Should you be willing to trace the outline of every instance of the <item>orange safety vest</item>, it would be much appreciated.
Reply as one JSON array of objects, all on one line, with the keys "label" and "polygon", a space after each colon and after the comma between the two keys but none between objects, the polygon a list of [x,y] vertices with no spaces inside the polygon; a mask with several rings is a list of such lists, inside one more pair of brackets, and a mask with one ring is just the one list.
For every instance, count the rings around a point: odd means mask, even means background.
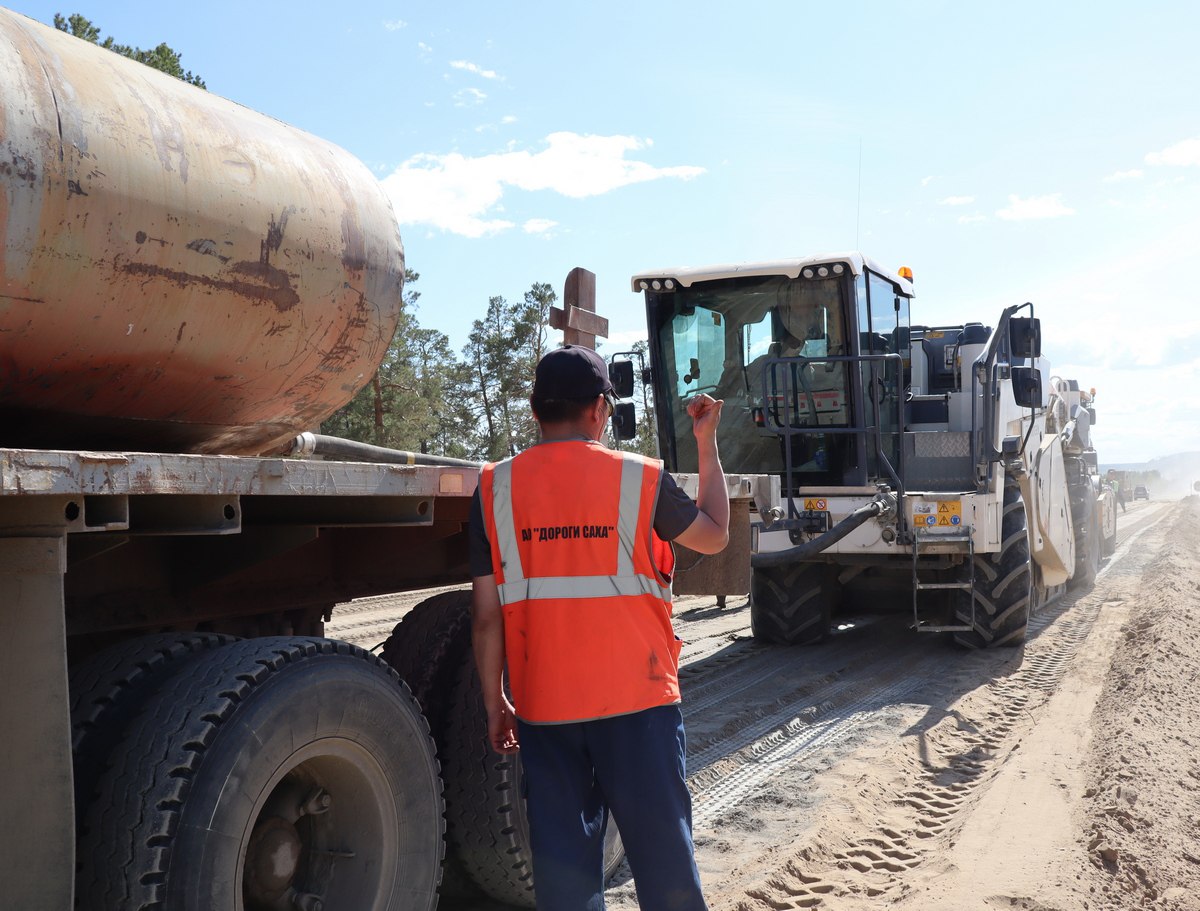
[{"label": "orange safety vest", "polygon": [[516,715],[529,723],[561,723],[609,717],[680,702],[678,660],[681,643],[672,630],[670,577],[674,567],[674,551],[652,531],[663,462],[631,453],[610,451],[597,442],[571,440],[542,443],[508,460],[485,465],[481,473],[481,502],[504,619],[506,663]]}]

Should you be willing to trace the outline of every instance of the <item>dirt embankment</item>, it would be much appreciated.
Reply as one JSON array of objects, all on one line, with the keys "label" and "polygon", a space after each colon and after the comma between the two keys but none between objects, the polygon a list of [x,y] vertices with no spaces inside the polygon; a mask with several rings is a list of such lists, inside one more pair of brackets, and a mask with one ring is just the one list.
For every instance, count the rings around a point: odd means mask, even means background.
[{"label": "dirt embankment", "polygon": [[1134,593],[1131,615],[1121,634],[1092,723],[1094,735],[1085,795],[1083,832],[1092,861],[1082,882],[1099,901],[1089,907],[1179,909],[1200,909],[1200,497],[1188,498],[1166,524],[1160,550],[1145,569],[1141,588]]}]

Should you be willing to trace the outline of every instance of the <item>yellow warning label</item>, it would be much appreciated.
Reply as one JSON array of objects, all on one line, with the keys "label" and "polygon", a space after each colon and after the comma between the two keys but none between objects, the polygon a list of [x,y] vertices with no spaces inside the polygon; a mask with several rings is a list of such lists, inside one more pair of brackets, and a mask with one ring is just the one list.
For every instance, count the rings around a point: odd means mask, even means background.
[{"label": "yellow warning label", "polygon": [[914,524],[921,527],[950,528],[962,527],[962,500],[949,500],[932,503],[920,503],[914,505]]},{"label": "yellow warning label", "polygon": [[827,511],[828,508],[826,499],[822,498],[812,498],[804,500],[804,509],[807,511]]}]

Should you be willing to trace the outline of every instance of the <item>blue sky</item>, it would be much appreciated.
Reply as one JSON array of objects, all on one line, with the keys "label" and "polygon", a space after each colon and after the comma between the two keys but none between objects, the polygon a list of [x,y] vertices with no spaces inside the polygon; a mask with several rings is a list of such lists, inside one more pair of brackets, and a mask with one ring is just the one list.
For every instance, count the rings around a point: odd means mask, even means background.
[{"label": "blue sky", "polygon": [[517,301],[535,280],[561,287],[568,269],[579,264],[597,273],[599,305],[620,348],[645,333],[640,300],[628,289],[631,274],[667,266],[775,259],[859,248],[882,264],[914,268],[914,323],[993,322],[1004,305],[1032,300],[1043,322],[1045,350],[1058,373],[1098,389],[1098,444],[1103,462],[1139,461],[1200,446],[1200,420],[1193,392],[1200,383],[1200,280],[1194,278],[1200,246],[1200,4],[729,3],[406,3],[402,2],[149,4],[94,1],[84,7],[8,0],[11,8],[48,23],[56,11],[82,13],[119,41],[147,47],[166,40],[215,92],[343,145],[365,162],[391,192],[411,267],[421,273],[419,321],[447,333],[457,349],[493,294]]}]

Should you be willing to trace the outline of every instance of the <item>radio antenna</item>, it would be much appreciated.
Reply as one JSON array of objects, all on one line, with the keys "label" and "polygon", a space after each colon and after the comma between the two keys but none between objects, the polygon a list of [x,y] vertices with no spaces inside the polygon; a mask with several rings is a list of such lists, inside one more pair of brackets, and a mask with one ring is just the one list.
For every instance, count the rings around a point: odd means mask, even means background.
[{"label": "radio antenna", "polygon": [[857,198],[856,213],[856,229],[855,250],[860,249],[861,199],[862,169],[862,139],[860,135],[859,145],[858,164]]}]

